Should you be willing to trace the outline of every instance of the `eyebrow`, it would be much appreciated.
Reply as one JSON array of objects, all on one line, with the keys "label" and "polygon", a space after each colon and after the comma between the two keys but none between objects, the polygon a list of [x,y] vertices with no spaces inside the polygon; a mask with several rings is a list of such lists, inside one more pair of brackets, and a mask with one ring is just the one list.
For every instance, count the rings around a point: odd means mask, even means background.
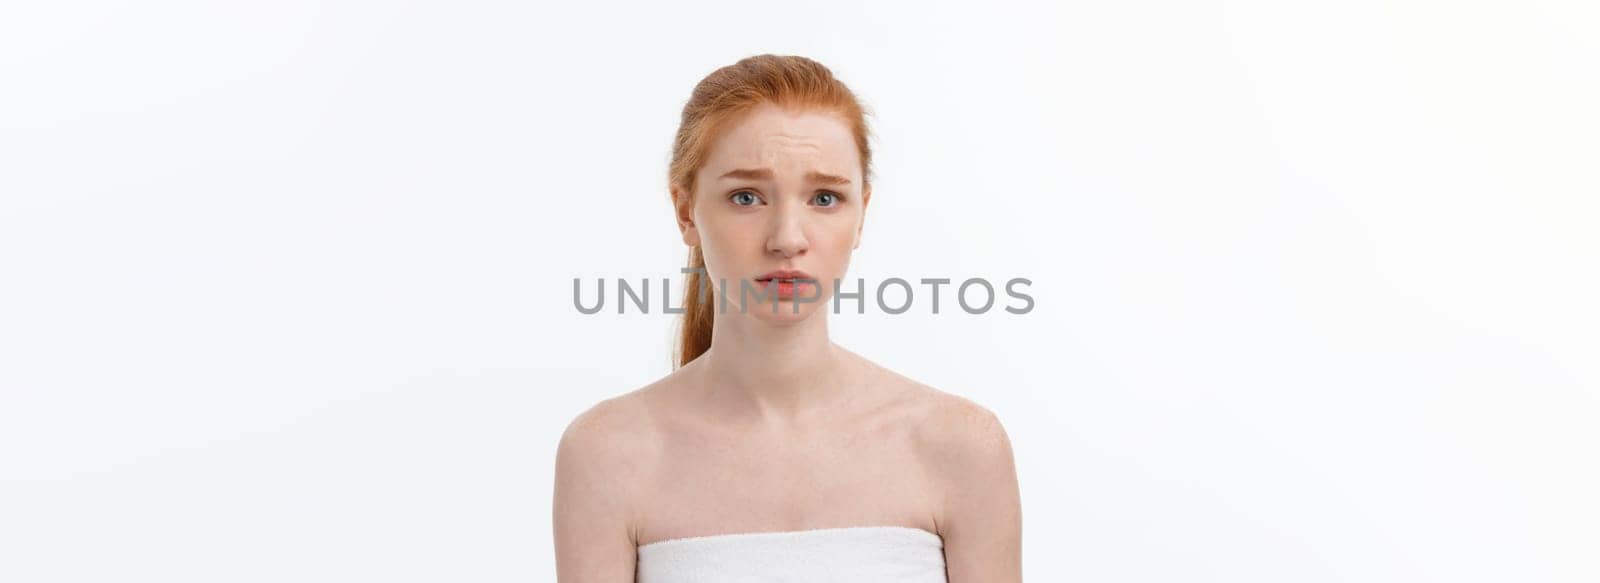
[{"label": "eyebrow", "polygon": [[[736,169],[723,174],[719,179],[729,178],[751,180],[769,180],[773,179],[773,172],[769,169],[764,168],[760,169]],[[851,181],[847,178],[815,171],[809,171],[805,177],[812,182],[830,185],[845,186],[850,185]]]}]

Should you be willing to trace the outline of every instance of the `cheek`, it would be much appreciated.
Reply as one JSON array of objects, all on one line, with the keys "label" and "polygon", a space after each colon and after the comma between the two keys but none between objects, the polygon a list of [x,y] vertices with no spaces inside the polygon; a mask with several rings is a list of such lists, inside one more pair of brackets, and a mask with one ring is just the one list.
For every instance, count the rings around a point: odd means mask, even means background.
[{"label": "cheek", "polygon": [[856,216],[839,216],[827,223],[822,235],[825,239],[830,250],[848,254],[854,244],[856,233]]},{"label": "cheek", "polygon": [[736,217],[715,217],[699,228],[703,244],[707,249],[723,257],[733,257],[744,253],[746,249],[761,242],[761,234],[759,225],[745,224]]},{"label": "cheek", "polygon": [[855,235],[854,225],[847,219],[829,223],[824,228],[816,230],[812,243],[812,251],[815,256],[816,268],[828,273],[820,274],[829,277],[841,277],[847,269],[854,249]]},{"label": "cheek", "polygon": [[763,247],[756,229],[746,225],[741,225],[735,217],[711,217],[698,226],[701,240],[701,253],[704,258],[708,274],[713,278],[727,278],[729,274],[745,272],[752,268],[751,264],[759,261],[760,257],[750,258],[753,253],[757,255]]}]

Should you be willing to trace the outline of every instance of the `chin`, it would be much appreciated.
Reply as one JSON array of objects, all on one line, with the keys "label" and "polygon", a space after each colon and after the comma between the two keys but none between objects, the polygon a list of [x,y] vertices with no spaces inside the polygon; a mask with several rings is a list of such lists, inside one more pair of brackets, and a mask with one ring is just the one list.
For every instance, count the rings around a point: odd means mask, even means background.
[{"label": "chin", "polygon": [[751,305],[745,315],[763,321],[771,323],[798,323],[811,317],[825,305],[818,302],[799,303],[797,310],[795,301],[787,300],[778,300],[776,304],[776,313],[774,313],[774,302],[765,302]]}]

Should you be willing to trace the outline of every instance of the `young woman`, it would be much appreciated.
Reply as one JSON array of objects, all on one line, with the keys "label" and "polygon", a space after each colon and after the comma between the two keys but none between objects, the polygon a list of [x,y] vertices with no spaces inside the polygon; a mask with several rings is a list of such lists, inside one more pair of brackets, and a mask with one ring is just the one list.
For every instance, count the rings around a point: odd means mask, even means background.
[{"label": "young woman", "polygon": [[775,581],[1002,583],[1020,581],[1020,503],[1010,442],[995,414],[971,401],[910,380],[830,341],[827,324],[832,297],[859,243],[870,196],[870,154],[864,110],[851,91],[818,62],[798,56],[759,55],[720,69],[699,82],[684,109],[672,154],[668,185],[693,272],[687,278],[682,335],[674,372],[640,389],[600,402],[574,419],[558,446],[554,495],[554,529],[558,579],[561,583],[709,583]]}]

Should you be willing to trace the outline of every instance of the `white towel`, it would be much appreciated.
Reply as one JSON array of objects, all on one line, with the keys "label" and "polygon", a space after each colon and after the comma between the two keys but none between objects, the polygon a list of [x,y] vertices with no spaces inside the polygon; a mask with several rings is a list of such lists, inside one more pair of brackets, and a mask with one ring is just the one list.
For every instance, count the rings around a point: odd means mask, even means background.
[{"label": "white towel", "polygon": [[672,539],[638,546],[637,583],[947,583],[942,537],[920,528],[893,526],[860,526],[806,530],[726,534]]}]

